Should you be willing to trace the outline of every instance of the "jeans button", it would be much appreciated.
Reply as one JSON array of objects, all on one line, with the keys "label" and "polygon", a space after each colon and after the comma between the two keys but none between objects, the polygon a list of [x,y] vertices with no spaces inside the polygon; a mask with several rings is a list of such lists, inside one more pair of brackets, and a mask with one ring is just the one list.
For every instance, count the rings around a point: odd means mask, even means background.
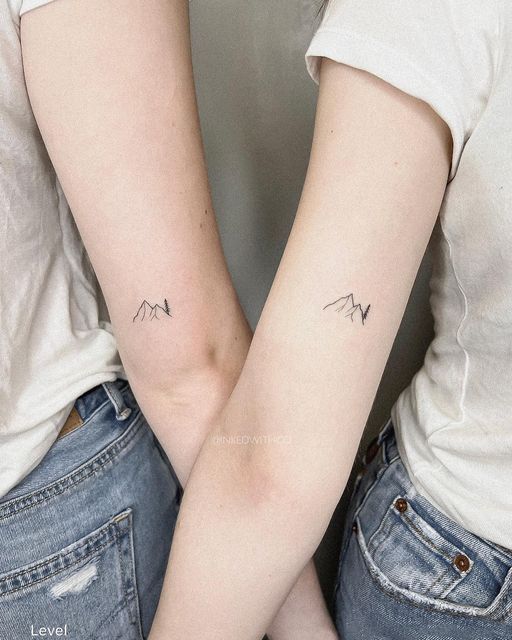
[{"label": "jeans button", "polygon": [[462,572],[466,572],[469,570],[470,566],[470,561],[468,557],[464,554],[457,554],[453,561],[453,564]]},{"label": "jeans button", "polygon": [[403,513],[407,510],[408,506],[407,500],[403,498],[399,498],[395,501],[394,506],[395,508],[399,513]]}]

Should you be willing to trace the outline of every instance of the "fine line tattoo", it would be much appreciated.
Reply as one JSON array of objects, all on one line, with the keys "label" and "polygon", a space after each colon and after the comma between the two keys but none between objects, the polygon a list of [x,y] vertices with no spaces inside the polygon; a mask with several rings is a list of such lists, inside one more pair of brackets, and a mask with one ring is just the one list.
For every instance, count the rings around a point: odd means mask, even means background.
[{"label": "fine line tattoo", "polygon": [[132,322],[158,319],[165,317],[172,317],[169,305],[167,300],[165,297],[163,305],[149,303],[145,298],[138,308],[137,312],[133,318]]},{"label": "fine line tattoo", "polygon": [[334,307],[333,311],[340,312],[346,309],[345,317],[350,317],[352,322],[354,321],[354,314],[361,318],[362,325],[364,325],[370,309],[370,303],[364,310],[360,304],[355,304],[353,296],[353,292],[349,294],[339,298],[333,302],[326,305],[323,310]]}]

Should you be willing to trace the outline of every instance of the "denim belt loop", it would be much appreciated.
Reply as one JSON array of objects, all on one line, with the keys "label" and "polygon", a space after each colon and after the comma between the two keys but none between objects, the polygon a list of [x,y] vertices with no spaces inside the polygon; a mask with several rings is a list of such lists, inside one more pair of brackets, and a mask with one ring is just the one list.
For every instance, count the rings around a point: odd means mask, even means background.
[{"label": "denim belt loop", "polygon": [[393,427],[392,423],[392,419],[389,415],[386,419],[386,420],[379,430],[377,438],[377,444],[380,446]]},{"label": "denim belt loop", "polygon": [[101,383],[108,397],[115,409],[116,413],[116,420],[126,420],[130,416],[132,411],[131,408],[127,407],[121,392],[117,387],[114,382],[107,382]]}]

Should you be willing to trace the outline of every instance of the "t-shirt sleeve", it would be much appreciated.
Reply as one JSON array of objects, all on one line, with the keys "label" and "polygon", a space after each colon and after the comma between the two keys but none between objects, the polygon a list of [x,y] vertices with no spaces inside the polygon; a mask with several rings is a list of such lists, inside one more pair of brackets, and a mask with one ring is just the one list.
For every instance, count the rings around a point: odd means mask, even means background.
[{"label": "t-shirt sleeve", "polygon": [[15,22],[19,25],[19,20],[22,15],[27,12],[31,10],[44,5],[49,4],[55,0],[7,0],[9,6]]},{"label": "t-shirt sleeve", "polygon": [[311,42],[306,54],[306,64],[311,77],[318,83],[321,57],[326,57],[373,74],[403,91],[427,103],[447,124],[451,132],[453,144],[449,181],[454,178],[465,146],[487,104],[492,88],[497,60],[499,29],[499,19],[493,2],[486,3],[473,0],[431,0],[425,3],[414,0],[330,0],[320,25]]},{"label": "t-shirt sleeve", "polygon": [[22,0],[19,13],[20,16],[29,11],[36,8],[50,3],[55,0]]}]

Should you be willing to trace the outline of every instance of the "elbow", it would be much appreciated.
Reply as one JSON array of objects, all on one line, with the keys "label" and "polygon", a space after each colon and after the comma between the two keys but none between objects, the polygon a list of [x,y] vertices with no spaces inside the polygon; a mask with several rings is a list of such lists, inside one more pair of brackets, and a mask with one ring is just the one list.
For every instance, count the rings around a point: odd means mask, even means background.
[{"label": "elbow", "polygon": [[287,533],[291,528],[306,539],[310,537],[315,549],[320,541],[336,507],[344,487],[333,463],[326,471],[325,462],[322,454],[314,450],[302,451],[293,443],[293,439],[282,436],[274,439],[268,436],[254,434],[243,436],[216,432],[214,437],[225,446],[231,448],[226,466],[229,470],[229,481],[232,491],[234,486],[245,505],[250,510],[261,510],[277,526],[280,521]]},{"label": "elbow", "polygon": [[189,350],[182,343],[178,349],[171,345],[157,353],[140,353],[126,357],[122,354],[124,366],[131,384],[143,396],[166,398],[175,407],[201,404],[210,406],[214,405],[220,408],[230,395],[240,371],[245,353],[232,350],[226,353],[207,341],[197,341]]}]

